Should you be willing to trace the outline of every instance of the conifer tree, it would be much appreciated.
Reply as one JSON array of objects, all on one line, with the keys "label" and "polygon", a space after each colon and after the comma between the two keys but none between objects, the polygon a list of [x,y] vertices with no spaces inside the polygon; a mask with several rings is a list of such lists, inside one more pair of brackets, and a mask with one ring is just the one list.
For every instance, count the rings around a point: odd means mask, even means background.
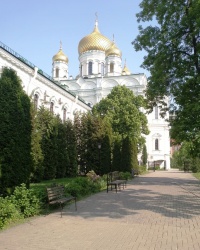
[{"label": "conifer tree", "polygon": [[67,138],[67,130],[66,125],[62,123],[61,119],[58,116],[57,119],[57,138],[56,142],[57,146],[57,155],[56,174],[56,178],[62,178],[66,176],[66,173],[70,166],[69,163],[69,159],[67,145],[68,147]]},{"label": "conifer tree", "polygon": [[122,140],[122,151],[121,156],[123,160],[121,161],[122,171],[125,172],[131,172],[133,169],[138,170],[137,150],[137,147],[135,141],[129,137],[127,137]]},{"label": "conifer tree", "polygon": [[143,145],[142,154],[142,163],[145,167],[147,163],[147,151],[146,144]]},{"label": "conifer tree", "polygon": [[76,176],[78,173],[78,162],[77,145],[77,141],[75,132],[75,128],[73,125],[71,120],[67,120],[65,123],[66,133],[66,141],[67,147],[66,145],[67,151],[68,161],[66,165],[66,176],[71,177]]},{"label": "conifer tree", "polygon": [[113,148],[113,154],[112,167],[112,171],[123,171],[121,163],[121,141],[117,140],[115,140]]},{"label": "conifer tree", "polygon": [[4,68],[0,78],[0,143],[0,193],[6,194],[12,191],[14,187],[23,183],[29,184],[30,172],[32,168],[31,145],[31,125],[30,104],[30,100],[23,90],[21,85],[21,81],[14,70],[6,68]]},{"label": "conifer tree", "polygon": [[56,136],[56,128],[54,123],[54,117],[50,112],[50,111],[46,109],[42,106],[38,111],[37,118],[38,116],[38,121],[39,125],[38,126],[42,137],[41,144],[42,152],[44,157],[43,164],[44,173],[43,178],[47,180],[52,179],[56,177],[56,171],[57,153],[57,149],[55,144]]}]

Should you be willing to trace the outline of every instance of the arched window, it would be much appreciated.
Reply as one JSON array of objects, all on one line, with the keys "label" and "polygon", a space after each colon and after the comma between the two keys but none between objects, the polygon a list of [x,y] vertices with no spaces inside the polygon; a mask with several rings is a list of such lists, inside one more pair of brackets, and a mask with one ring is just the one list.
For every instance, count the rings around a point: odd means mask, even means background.
[{"label": "arched window", "polygon": [[50,112],[53,113],[54,111],[54,103],[52,101],[50,104]]},{"label": "arched window", "polygon": [[155,150],[159,150],[159,143],[158,139],[155,139]]},{"label": "arched window", "polygon": [[89,62],[88,67],[88,72],[90,76],[93,72],[92,66],[93,66],[92,62]]},{"label": "arched window", "polygon": [[155,119],[158,119],[158,106],[156,106],[155,109]]},{"label": "arched window", "polygon": [[66,120],[66,117],[67,111],[65,107],[63,110],[63,122],[67,121]]},{"label": "arched window", "polygon": [[101,63],[101,75],[104,76],[104,63]]},{"label": "arched window", "polygon": [[34,96],[34,109],[37,110],[38,108],[38,101],[39,97],[36,93]]},{"label": "arched window", "polygon": [[110,63],[110,73],[113,73],[114,71],[114,63]]},{"label": "arched window", "polygon": [[59,70],[60,69],[56,68],[56,77],[59,77]]}]

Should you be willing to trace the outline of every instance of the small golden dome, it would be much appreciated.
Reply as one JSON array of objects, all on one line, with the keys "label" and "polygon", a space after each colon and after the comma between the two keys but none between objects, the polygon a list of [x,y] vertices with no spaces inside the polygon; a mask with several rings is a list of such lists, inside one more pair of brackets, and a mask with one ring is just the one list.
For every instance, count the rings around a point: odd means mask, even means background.
[{"label": "small golden dome", "polygon": [[62,61],[68,63],[68,57],[63,53],[61,45],[60,48],[59,52],[55,55],[53,56],[52,60],[55,61]]},{"label": "small golden dome", "polygon": [[126,61],[124,67],[122,71],[122,75],[131,75],[131,73],[129,69],[127,68],[126,63]]},{"label": "small golden dome", "polygon": [[107,50],[106,51],[106,57],[111,55],[115,55],[120,57],[121,59],[122,53],[121,52],[117,47],[114,42],[113,42],[112,46]]},{"label": "small golden dome", "polygon": [[91,50],[98,50],[105,51],[109,49],[112,44],[112,42],[106,37],[102,35],[98,29],[98,25],[97,20],[95,26],[95,27],[92,33],[88,35],[81,39],[80,43],[79,41],[78,49],[79,55],[80,55],[85,52]]}]

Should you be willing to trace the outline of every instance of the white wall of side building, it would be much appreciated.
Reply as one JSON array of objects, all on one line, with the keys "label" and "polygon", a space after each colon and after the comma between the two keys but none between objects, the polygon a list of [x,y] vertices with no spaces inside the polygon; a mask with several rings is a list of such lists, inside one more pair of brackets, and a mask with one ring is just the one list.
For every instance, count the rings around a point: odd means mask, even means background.
[{"label": "white wall of side building", "polygon": [[[50,103],[53,102],[53,113],[59,114],[61,119],[63,119],[64,109],[66,110],[66,119],[68,118],[73,120],[75,111],[85,112],[91,109],[89,106],[76,95],[71,93],[55,82],[42,74],[40,74],[36,66],[31,67],[1,47],[0,48],[0,73],[4,67],[11,68],[16,71],[18,75],[22,82],[22,87],[29,97],[33,100],[36,93],[39,97],[38,102],[38,106],[45,105],[43,106],[50,110]],[[10,48],[5,48],[8,50]]]}]

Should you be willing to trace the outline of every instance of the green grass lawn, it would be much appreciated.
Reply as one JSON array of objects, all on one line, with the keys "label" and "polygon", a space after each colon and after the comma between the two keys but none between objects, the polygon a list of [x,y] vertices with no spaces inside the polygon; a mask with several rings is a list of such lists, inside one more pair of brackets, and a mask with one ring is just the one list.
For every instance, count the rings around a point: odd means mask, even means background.
[{"label": "green grass lawn", "polygon": [[196,173],[193,173],[193,176],[199,180],[200,180],[200,172]]},{"label": "green grass lawn", "polygon": [[76,179],[76,177],[72,178],[65,178],[50,180],[43,181],[39,183],[32,183],[30,184],[30,188],[34,190],[37,194],[37,192],[41,192],[45,190],[46,192],[46,187],[50,186],[55,183],[55,184],[64,185],[65,185]]}]

